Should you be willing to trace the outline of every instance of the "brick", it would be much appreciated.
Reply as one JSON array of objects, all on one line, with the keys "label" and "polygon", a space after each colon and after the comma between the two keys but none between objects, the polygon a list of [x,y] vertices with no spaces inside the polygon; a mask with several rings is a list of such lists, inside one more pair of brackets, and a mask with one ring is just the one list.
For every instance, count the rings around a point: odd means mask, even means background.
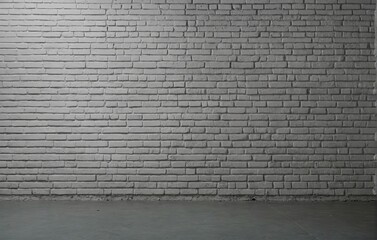
[{"label": "brick", "polygon": [[0,195],[79,195],[132,195],[233,197],[276,196],[284,198],[325,196],[335,198],[371,197],[377,191],[375,179],[376,139],[375,96],[374,5],[368,0],[320,0],[314,1],[292,0],[181,0],[138,1],[123,0],[113,6],[111,0],[94,0],[89,4],[68,0],[45,1],[37,0],[38,6],[19,0],[1,4],[0,15],[4,15],[0,29]]},{"label": "brick", "polygon": [[155,68],[157,67],[157,63],[155,62],[134,62],[133,65],[134,68]]}]

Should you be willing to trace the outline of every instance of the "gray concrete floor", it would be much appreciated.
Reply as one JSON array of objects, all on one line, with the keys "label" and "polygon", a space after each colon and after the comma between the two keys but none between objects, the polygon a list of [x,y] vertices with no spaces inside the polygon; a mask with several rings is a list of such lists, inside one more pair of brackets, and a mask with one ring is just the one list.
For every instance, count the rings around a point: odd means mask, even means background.
[{"label": "gray concrete floor", "polygon": [[232,240],[245,239],[287,239],[291,240],[302,239],[327,239],[336,240],[377,239],[377,209],[376,202],[301,202],[270,203],[260,202],[185,202],[171,201],[153,202],[131,201],[98,202],[82,201],[0,201],[0,240],[79,240],[119,240],[138,240],[147,239],[156,240],[160,239],[169,240],[213,240],[228,239]]}]

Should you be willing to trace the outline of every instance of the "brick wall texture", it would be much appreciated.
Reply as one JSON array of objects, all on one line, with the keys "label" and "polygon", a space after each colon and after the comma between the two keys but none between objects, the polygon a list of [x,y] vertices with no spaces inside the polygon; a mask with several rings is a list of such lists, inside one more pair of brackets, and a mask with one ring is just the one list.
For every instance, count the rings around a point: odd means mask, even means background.
[{"label": "brick wall texture", "polygon": [[374,196],[375,155],[377,146],[375,141],[376,123],[373,89],[375,80],[374,25],[375,0],[368,0],[0,0],[0,196],[56,196],[60,195],[79,196],[201,196],[224,197],[228,196],[259,197],[323,197],[342,198]]}]

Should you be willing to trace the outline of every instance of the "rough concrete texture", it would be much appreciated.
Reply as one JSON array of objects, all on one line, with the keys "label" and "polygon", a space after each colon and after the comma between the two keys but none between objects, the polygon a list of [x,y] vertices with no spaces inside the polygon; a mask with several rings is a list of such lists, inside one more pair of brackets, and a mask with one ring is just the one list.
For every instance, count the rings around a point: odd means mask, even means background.
[{"label": "rough concrete texture", "polygon": [[248,197],[327,197],[335,199],[373,198],[376,144],[374,140],[376,125],[373,90],[375,80],[374,31],[375,0],[62,0],[1,0],[0,6],[0,196],[76,196],[87,195],[110,196],[203,196],[222,197],[231,196]]},{"label": "rough concrete texture", "polygon": [[0,239],[13,240],[67,240],[119,239],[136,240],[162,240],[224,240],[233,239],[242,240],[259,239],[270,240],[274,239],[285,240],[373,240],[377,239],[377,209],[375,203],[279,203],[239,202],[235,203],[207,202],[91,202],[38,201],[20,202],[15,201],[9,202],[2,201],[0,205]]}]

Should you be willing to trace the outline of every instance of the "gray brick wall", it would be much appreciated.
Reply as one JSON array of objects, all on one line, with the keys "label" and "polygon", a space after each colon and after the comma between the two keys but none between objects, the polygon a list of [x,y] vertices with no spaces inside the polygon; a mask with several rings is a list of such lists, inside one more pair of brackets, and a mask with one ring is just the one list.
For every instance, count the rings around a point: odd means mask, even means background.
[{"label": "gray brick wall", "polygon": [[[377,166],[375,169],[374,184],[374,188],[373,192],[376,196],[377,192]],[[374,89],[375,105],[377,109],[377,80],[376,78]],[[376,7],[375,14],[375,23],[377,22],[377,9]],[[374,153],[376,153],[374,158],[377,163],[377,151]],[[375,58],[377,55],[377,51],[375,48],[374,50]],[[377,132],[376,130],[375,137],[375,141],[377,141]],[[375,47],[377,42],[377,37],[375,35]],[[374,24],[374,27],[376,33],[377,25],[375,24]],[[376,60],[375,66],[377,69],[377,62]],[[377,112],[376,113],[377,115]]]},{"label": "gray brick wall", "polygon": [[373,197],[376,144],[374,140],[376,125],[373,86],[375,81],[374,20],[375,1],[368,0],[0,0],[0,196],[88,195],[107,196],[148,196],[273,197],[327,197],[334,198]]}]

